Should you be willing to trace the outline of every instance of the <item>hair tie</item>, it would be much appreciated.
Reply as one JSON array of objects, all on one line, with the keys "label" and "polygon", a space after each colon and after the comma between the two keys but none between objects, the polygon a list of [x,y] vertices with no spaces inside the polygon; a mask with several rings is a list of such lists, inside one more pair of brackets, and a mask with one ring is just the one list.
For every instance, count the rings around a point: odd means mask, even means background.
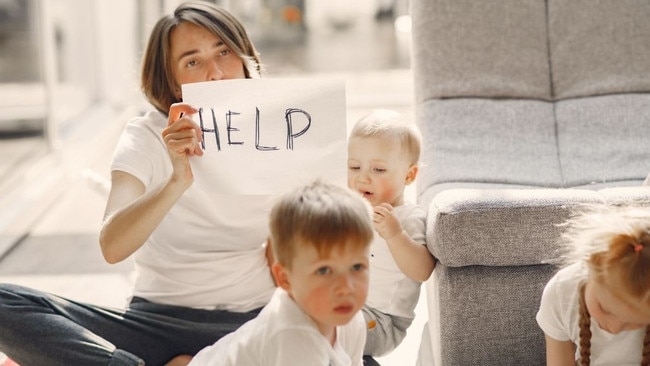
[{"label": "hair tie", "polygon": [[644,249],[643,245],[637,243],[633,246],[634,250],[634,251],[638,253],[639,252]]}]

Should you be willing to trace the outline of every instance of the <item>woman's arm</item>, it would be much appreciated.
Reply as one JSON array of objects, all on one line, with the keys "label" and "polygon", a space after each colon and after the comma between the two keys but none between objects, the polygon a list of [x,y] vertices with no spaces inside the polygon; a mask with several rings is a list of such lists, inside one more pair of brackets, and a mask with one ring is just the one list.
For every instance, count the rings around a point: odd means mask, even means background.
[{"label": "woman's arm", "polygon": [[559,341],[545,334],[546,344],[546,364],[549,366],[576,366],[575,357],[575,345],[570,341]]},{"label": "woman's arm", "polygon": [[168,126],[162,133],[171,161],[173,168],[172,176],[166,182],[146,193],[144,184],[134,176],[124,172],[116,171],[112,172],[111,181],[111,189],[107,203],[102,227],[99,240],[102,253],[106,261],[110,263],[117,263],[127,258],[142,246],[153,231],[160,223],[164,217],[193,182],[193,177],[188,157],[195,155],[202,155],[199,143],[201,135],[197,125],[186,115],[196,112],[193,108],[186,104],[179,103],[171,106]]},{"label": "woman's arm", "polygon": [[399,221],[392,213],[392,206],[388,204],[383,204],[374,208],[374,222],[375,228],[381,237],[386,241],[388,246],[395,261],[402,272],[408,277],[416,281],[423,282],[429,278],[435,266],[435,259],[425,246],[414,241],[403,229]]},{"label": "woman's arm", "polygon": [[100,246],[105,260],[109,263],[117,263],[127,258],[143,245],[146,240],[185,190],[182,186],[170,182],[144,195],[144,184],[130,174],[114,170],[112,174],[112,184],[106,208],[104,220],[100,234]]}]

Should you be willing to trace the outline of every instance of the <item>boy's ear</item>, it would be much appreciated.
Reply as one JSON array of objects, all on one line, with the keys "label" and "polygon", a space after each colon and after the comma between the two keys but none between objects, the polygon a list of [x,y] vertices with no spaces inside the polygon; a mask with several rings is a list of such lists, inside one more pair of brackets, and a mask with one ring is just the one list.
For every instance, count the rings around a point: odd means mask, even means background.
[{"label": "boy's ear", "polygon": [[265,255],[269,266],[270,268],[275,261],[275,260],[272,248],[272,241],[271,237],[268,237],[265,243]]},{"label": "boy's ear", "polygon": [[417,165],[418,164],[411,164],[411,165],[408,170],[407,173],[405,180],[405,184],[408,185],[414,182],[417,176],[418,171],[419,169]]},{"label": "boy's ear", "polygon": [[290,285],[288,273],[286,268],[276,261],[271,267],[271,271],[276,284],[278,286],[285,290],[285,291],[290,292],[291,287]]}]

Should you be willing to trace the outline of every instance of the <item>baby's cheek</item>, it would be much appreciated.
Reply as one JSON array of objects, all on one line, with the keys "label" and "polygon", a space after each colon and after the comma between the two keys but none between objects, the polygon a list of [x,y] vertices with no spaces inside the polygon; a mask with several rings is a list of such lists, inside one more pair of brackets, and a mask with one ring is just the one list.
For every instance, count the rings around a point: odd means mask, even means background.
[{"label": "baby's cheek", "polygon": [[394,198],[398,196],[401,192],[395,185],[388,182],[385,182],[384,187],[384,195],[387,201]]}]

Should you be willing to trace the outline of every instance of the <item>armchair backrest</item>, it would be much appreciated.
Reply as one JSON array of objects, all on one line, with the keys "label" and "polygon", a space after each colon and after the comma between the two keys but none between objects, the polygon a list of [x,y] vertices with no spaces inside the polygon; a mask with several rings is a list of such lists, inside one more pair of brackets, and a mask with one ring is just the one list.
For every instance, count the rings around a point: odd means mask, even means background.
[{"label": "armchair backrest", "polygon": [[423,169],[418,182],[418,191],[422,193],[433,185],[452,182],[486,182],[548,187],[571,187],[606,182],[643,181],[650,165],[650,76],[650,2],[641,0],[424,0],[411,2],[413,26],[413,67],[415,84],[416,116],[424,137]]}]

